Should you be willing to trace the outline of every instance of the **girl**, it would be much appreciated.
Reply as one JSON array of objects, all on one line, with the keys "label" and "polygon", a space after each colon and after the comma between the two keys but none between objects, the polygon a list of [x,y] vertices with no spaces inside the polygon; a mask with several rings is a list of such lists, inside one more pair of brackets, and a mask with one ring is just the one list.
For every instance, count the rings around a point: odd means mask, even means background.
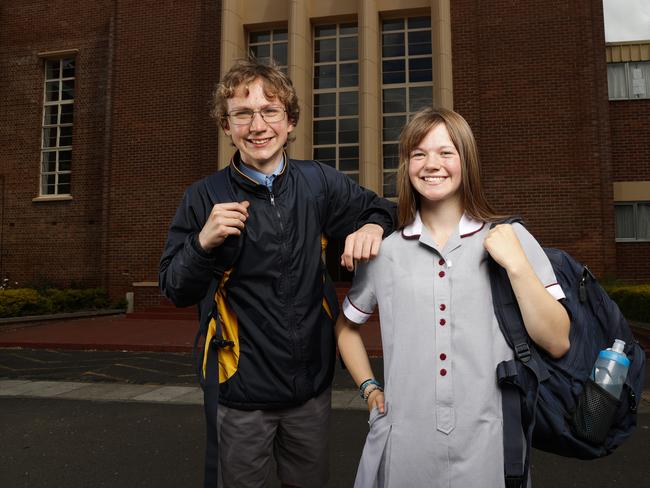
[{"label": "girl", "polygon": [[[354,487],[504,487],[501,394],[496,382],[496,365],[513,357],[494,316],[487,265],[487,253],[506,269],[531,339],[553,356],[561,356],[569,349],[569,318],[559,300],[564,297],[549,262],[536,240],[520,224],[490,226],[501,219],[487,202],[480,182],[478,153],[471,129],[460,115],[450,110],[426,108],[417,113],[403,130],[400,139],[398,181],[399,230],[387,238],[377,259],[360,265],[336,326],[338,348],[370,411],[370,428]],[[377,304],[379,308],[384,360],[385,393],[373,374],[357,327],[368,319]]]}]

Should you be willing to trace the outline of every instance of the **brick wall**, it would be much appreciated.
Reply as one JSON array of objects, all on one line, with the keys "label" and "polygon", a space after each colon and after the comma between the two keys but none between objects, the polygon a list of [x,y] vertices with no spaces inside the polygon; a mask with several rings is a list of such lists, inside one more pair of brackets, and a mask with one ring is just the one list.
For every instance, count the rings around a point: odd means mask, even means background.
[{"label": "brick wall", "polygon": [[[111,10],[111,1],[76,2],[71,0],[58,0],[54,2],[35,1],[3,2],[0,6],[0,93],[2,97],[0,112],[0,145],[3,149],[0,170],[4,183],[1,218],[1,275],[23,284],[33,282],[78,283],[97,286],[101,280],[99,236],[102,228],[101,196],[102,192],[101,169],[106,163],[104,156],[104,136],[106,76]],[[37,53],[77,49],[73,143],[72,200],[55,202],[32,202],[39,194],[39,175],[44,76],[44,61]]]},{"label": "brick wall", "polygon": [[483,178],[490,199],[502,212],[524,215],[530,229],[543,245],[562,247],[589,265],[600,275],[609,272],[616,266],[611,205],[612,191],[608,145],[609,131],[602,5],[600,1],[585,0],[575,1],[479,2],[461,0],[452,2],[452,19],[454,99],[456,109],[465,116],[475,131],[482,160]]}]

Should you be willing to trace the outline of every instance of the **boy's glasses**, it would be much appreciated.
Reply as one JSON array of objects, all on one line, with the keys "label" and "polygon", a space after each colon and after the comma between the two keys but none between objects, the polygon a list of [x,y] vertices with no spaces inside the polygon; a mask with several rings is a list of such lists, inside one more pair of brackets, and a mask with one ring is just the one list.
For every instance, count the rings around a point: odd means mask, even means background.
[{"label": "boy's glasses", "polygon": [[269,107],[261,110],[236,110],[226,114],[231,123],[238,125],[246,125],[251,124],[256,113],[259,113],[263,120],[268,123],[280,122],[284,119],[286,110],[280,107]]}]

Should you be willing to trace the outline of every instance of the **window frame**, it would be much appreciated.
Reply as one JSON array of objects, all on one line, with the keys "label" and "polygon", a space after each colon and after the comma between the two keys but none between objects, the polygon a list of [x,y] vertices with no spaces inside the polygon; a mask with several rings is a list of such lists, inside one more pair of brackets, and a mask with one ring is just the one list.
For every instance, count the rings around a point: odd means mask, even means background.
[{"label": "window frame", "polygon": [[[638,213],[638,205],[646,205],[650,206],[650,200],[641,200],[637,201],[620,201],[614,202],[614,213],[615,235],[615,242],[650,242],[650,238],[639,238],[638,235],[639,230]],[[633,209],[633,215],[634,231],[635,237],[631,238],[627,237],[616,237],[616,207],[626,207],[630,205]]]},{"label": "window frame", "polygon": [[[290,45],[289,47],[288,29],[286,25],[275,25],[277,26],[267,27],[262,29],[254,28],[247,30],[246,35],[246,50],[252,57],[253,53],[250,48],[267,45],[269,48],[269,54],[268,58],[257,58],[260,62],[265,63],[265,59],[272,59],[283,73],[288,74],[289,53]],[[273,56],[275,46],[284,44],[286,47],[287,57],[286,64],[279,64]],[[256,34],[262,34],[265,33],[269,33],[269,40],[265,41],[251,42],[251,35]],[[277,37],[283,34],[283,36],[278,39]]]},{"label": "window frame", "polygon": [[[625,83],[625,90],[626,94],[624,97],[616,98],[611,97],[609,82],[608,83],[608,100],[611,101],[646,100],[650,99],[650,61],[644,60],[639,61],[633,61],[613,62],[607,63],[608,76],[610,67],[615,65],[624,67]],[[630,71],[630,64],[648,64],[647,75],[648,73],[648,81],[646,81],[647,88],[645,97],[638,96],[631,96],[632,90],[632,83]]]}]

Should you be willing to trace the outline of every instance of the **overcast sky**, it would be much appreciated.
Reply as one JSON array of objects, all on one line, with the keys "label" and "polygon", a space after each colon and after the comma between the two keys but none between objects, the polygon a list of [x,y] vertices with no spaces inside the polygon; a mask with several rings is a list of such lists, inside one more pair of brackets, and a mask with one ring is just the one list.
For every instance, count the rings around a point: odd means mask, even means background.
[{"label": "overcast sky", "polygon": [[605,37],[607,42],[620,41],[650,40],[650,0],[603,0],[605,27]]}]

